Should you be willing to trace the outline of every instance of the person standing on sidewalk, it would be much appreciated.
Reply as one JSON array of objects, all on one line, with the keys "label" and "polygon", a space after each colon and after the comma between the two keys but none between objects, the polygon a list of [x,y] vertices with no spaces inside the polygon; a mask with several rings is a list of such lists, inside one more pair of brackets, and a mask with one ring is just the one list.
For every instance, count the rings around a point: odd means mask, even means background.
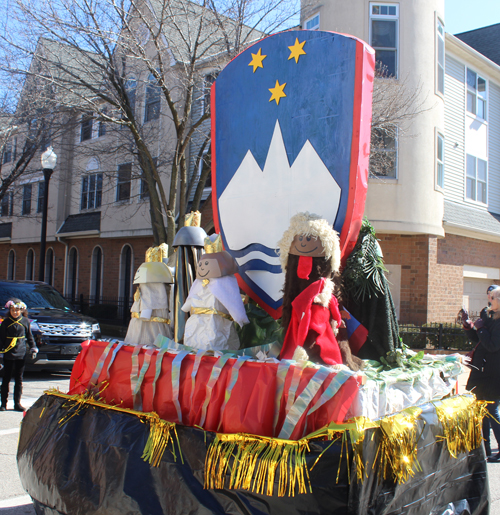
[{"label": "person standing on sidewalk", "polygon": [[0,326],[0,351],[4,357],[4,366],[3,379],[1,389],[1,402],[0,411],[5,411],[7,407],[10,381],[13,375],[15,380],[14,393],[14,411],[26,411],[21,402],[23,375],[25,366],[26,348],[26,342],[29,345],[31,354],[37,355],[38,351],[33,337],[31,331],[30,323],[27,317],[27,307],[25,303],[16,298],[12,298],[6,303],[5,307],[9,310],[9,314],[3,321]]},{"label": "person standing on sidewalk", "polygon": [[500,452],[494,456],[491,456],[490,436],[490,428],[492,429],[500,449],[500,415],[499,411],[500,395],[500,381],[498,381],[498,373],[500,369],[500,286],[492,285],[487,289],[488,299],[488,307],[482,310],[479,318],[474,323],[469,319],[466,311],[462,309],[462,320],[463,326],[470,340],[477,343],[472,355],[470,364],[471,370],[466,388],[474,393],[478,400],[493,401],[486,406],[491,416],[483,418],[483,437],[485,441],[485,447],[489,462],[500,462]]}]

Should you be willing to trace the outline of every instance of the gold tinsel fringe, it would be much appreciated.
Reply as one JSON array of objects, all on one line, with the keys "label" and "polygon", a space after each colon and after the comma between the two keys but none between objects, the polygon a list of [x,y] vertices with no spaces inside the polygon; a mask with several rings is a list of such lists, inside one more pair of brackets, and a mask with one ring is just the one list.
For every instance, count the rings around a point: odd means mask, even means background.
[{"label": "gold tinsel fringe", "polygon": [[[243,434],[217,434],[215,439],[211,444],[207,452],[205,464],[205,489],[221,489],[227,487],[231,489],[243,489],[271,496],[273,492],[276,475],[278,475],[278,496],[294,496],[298,488],[298,494],[312,492],[305,457],[309,447],[307,440],[293,441],[261,437]],[[227,485],[225,481],[228,468],[230,472],[230,477]]]},{"label": "gold tinsel fringe", "polygon": [[[354,469],[359,482],[368,477],[367,464],[362,456],[366,429],[377,429],[370,439],[379,442],[372,468],[378,472],[379,480],[392,479],[400,484],[409,480],[421,468],[417,458],[417,444],[424,421],[419,419],[422,409],[414,407],[374,422],[361,416],[344,424],[331,424],[297,441],[278,439],[245,434],[217,434],[206,453],[204,489],[242,489],[270,496],[274,495],[274,484],[278,482],[277,493],[279,497],[312,492],[306,460],[310,440],[316,439],[331,440],[331,445],[341,440],[340,460],[336,480],[338,484],[342,461],[347,460],[348,480],[350,484],[349,439],[352,447]],[[480,446],[482,441],[482,418],[488,414],[486,401],[478,401],[472,396],[456,396],[435,403],[436,414],[443,429],[443,436],[437,438],[446,441],[449,454],[455,458]],[[182,459],[175,423],[164,421],[155,413],[146,413],[107,404],[100,400],[96,391],[75,395],[67,395],[55,390],[45,392],[68,400],[64,405],[68,410],[58,423],[64,424],[90,405],[134,415],[150,425],[150,432],[142,458],[153,466],[158,466],[168,446],[176,460],[175,441],[179,450],[179,458]],[[317,458],[311,469],[315,466],[327,448]]]},{"label": "gold tinsel fringe", "polygon": [[473,397],[460,396],[458,397],[452,397],[435,404],[436,413],[443,429],[444,434],[441,438],[446,440],[448,451],[452,457],[457,458],[459,454],[466,453],[481,446],[482,438],[482,419],[488,414],[486,401],[475,400]]},{"label": "gold tinsel fringe", "polygon": [[183,460],[176,429],[176,424],[162,419],[154,412],[147,413],[111,405],[107,404],[98,398],[96,394],[89,392],[73,395],[64,394],[54,388],[45,392],[46,394],[68,399],[64,405],[68,410],[67,414],[58,421],[60,425],[67,423],[71,418],[81,413],[81,411],[89,406],[95,406],[100,408],[112,410],[136,416],[149,425],[150,431],[143,453],[142,458],[151,465],[155,467],[159,466],[164,453],[170,443],[171,445],[170,449],[175,461],[177,461],[177,456],[175,450],[175,442],[179,450],[179,454],[182,464]]},{"label": "gold tinsel fringe", "polygon": [[379,421],[379,426],[381,430],[381,437],[376,457],[373,464],[373,469],[378,468],[381,472],[379,476],[379,480],[388,478],[392,479],[400,484],[404,483],[414,476],[416,471],[420,471],[421,467],[417,459],[417,442],[419,437],[417,420],[422,410],[418,408],[410,408],[402,412],[393,416],[384,418]]}]

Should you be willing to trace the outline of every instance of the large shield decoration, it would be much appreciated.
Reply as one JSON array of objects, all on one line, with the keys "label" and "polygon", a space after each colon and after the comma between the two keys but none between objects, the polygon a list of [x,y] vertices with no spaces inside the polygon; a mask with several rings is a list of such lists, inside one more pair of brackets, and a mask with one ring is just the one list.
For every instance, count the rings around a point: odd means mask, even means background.
[{"label": "large shield decoration", "polygon": [[371,109],[374,69],[374,51],[367,45],[355,37],[330,32],[312,31],[289,31],[265,38],[241,53],[222,70],[212,87],[212,178],[214,218],[216,231],[221,234],[225,248],[238,262],[240,287],[273,317],[278,318],[281,313],[283,276],[276,250],[276,244],[288,227],[290,218],[298,212],[309,211],[329,220],[339,234],[343,259],[352,251],[361,224],[366,195],[370,139]]}]

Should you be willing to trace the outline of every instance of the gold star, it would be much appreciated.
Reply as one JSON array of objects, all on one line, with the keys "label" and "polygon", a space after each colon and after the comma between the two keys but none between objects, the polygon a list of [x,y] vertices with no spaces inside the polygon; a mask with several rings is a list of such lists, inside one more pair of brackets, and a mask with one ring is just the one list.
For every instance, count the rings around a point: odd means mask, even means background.
[{"label": "gold star", "polygon": [[295,58],[296,63],[298,63],[299,57],[301,55],[306,55],[306,53],[303,49],[304,46],[306,41],[299,43],[298,38],[296,38],[295,44],[292,46],[287,47],[290,49],[291,53],[288,59],[289,60],[293,58]]},{"label": "gold star", "polygon": [[276,102],[279,106],[279,102],[282,97],[286,97],[286,95],[283,91],[286,85],[286,82],[281,85],[280,85],[278,80],[276,80],[276,84],[274,88],[269,88],[269,91],[271,91],[272,95],[269,101],[270,102],[273,100],[277,101]]},{"label": "gold star", "polygon": [[249,64],[249,66],[253,66],[253,73],[255,73],[256,69],[260,67],[260,68],[264,68],[263,67],[262,61],[268,56],[266,55],[261,55],[261,49],[260,47],[257,53],[258,54],[251,54],[252,56],[252,60]]}]

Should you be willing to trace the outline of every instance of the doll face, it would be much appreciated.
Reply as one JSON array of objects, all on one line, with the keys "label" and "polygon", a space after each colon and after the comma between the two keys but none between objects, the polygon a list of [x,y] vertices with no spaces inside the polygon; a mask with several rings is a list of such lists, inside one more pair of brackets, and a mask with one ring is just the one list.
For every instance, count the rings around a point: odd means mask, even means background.
[{"label": "doll face", "polygon": [[198,279],[202,280],[205,279],[216,278],[221,277],[221,272],[219,264],[217,259],[208,257],[206,254],[198,262],[197,270],[196,274]]},{"label": "doll face", "polygon": [[325,254],[323,246],[320,239],[314,236],[310,235],[308,236],[300,234],[301,235],[296,235],[291,245],[289,253],[295,255],[302,256],[319,257],[323,257]]}]

